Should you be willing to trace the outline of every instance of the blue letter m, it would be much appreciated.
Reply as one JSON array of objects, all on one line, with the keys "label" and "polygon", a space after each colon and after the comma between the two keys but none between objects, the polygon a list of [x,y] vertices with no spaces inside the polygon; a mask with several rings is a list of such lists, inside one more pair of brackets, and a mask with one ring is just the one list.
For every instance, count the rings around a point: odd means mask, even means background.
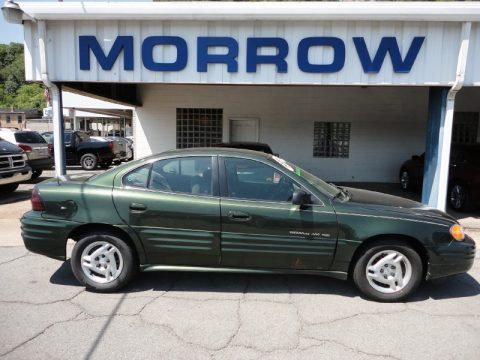
[{"label": "blue letter m", "polygon": [[106,56],[97,40],[95,36],[79,36],[80,67],[81,70],[90,70],[90,50],[93,52],[99,64],[103,70],[111,70],[111,69],[118,58],[122,50],[124,50],[124,70],[133,70],[133,36],[117,36],[107,56]]},{"label": "blue letter m", "polygon": [[408,73],[411,69],[422,45],[425,37],[415,37],[412,42],[404,60],[402,58],[397,41],[395,37],[384,37],[382,38],[378,49],[373,60],[372,61],[363,37],[354,37],[353,40],[360,60],[363,68],[366,73],[378,73],[382,66],[387,53],[389,52],[394,72],[399,73]]}]

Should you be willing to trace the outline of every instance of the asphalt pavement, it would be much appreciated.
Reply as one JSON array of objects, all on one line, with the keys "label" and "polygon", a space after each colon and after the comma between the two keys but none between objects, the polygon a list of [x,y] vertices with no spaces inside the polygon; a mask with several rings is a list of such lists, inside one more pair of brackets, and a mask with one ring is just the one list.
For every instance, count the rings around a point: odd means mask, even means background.
[{"label": "asphalt pavement", "polygon": [[[18,219],[29,206],[29,194],[33,184],[25,184],[12,196],[0,200],[0,358],[11,359],[252,359],[378,359],[479,359],[480,350],[480,255],[470,273],[450,278],[441,283],[424,283],[414,297],[407,302],[387,304],[364,300],[350,282],[312,276],[254,275],[175,272],[143,273],[127,288],[116,294],[94,294],[86,291],[75,281],[68,262],[61,262],[27,252],[21,242]],[[459,219],[478,243],[480,239],[480,216],[473,214]]]}]

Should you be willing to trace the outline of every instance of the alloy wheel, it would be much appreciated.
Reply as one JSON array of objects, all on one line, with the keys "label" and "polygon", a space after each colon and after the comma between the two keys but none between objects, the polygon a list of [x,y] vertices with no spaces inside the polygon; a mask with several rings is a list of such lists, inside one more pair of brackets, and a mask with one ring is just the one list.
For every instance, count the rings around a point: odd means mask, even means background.
[{"label": "alloy wheel", "polygon": [[106,241],[96,241],[87,246],[83,251],[81,257],[81,267],[85,275],[91,280],[97,283],[102,283],[102,284],[111,282],[118,278],[122,271],[124,262],[121,252],[117,247]]},{"label": "alloy wheel", "polygon": [[89,169],[93,169],[95,165],[95,159],[94,159],[91,157],[85,157],[83,163],[84,163],[84,167]]},{"label": "alloy wheel", "polygon": [[409,183],[409,175],[407,171],[405,169],[401,174],[400,181],[402,189],[404,190],[408,189]]},{"label": "alloy wheel", "polygon": [[451,204],[455,209],[459,209],[463,208],[466,200],[466,193],[464,187],[460,185],[454,185],[451,190],[450,195],[450,200]]},{"label": "alloy wheel", "polygon": [[366,277],[368,282],[371,287],[380,292],[385,294],[389,294],[398,292],[407,286],[412,276],[412,266],[409,260],[405,255],[398,251],[392,250],[386,250],[375,253],[368,262],[366,268]]}]

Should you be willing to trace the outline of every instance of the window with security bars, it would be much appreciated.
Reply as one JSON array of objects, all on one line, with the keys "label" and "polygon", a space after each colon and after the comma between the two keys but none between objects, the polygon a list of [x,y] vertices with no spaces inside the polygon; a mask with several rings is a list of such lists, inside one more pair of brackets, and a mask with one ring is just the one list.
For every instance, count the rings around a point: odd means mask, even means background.
[{"label": "window with security bars", "polygon": [[314,132],[313,157],[339,158],[348,158],[349,156],[350,135],[351,123],[347,122],[314,122]]},{"label": "window with security bars", "polygon": [[452,143],[457,144],[473,144],[477,143],[477,137],[479,121],[479,113],[475,112],[456,112],[454,116],[453,128],[452,133]]},{"label": "window with security bars", "polygon": [[177,108],[176,113],[176,121],[177,127],[176,131],[177,137],[177,148],[209,147],[222,141],[223,109],[199,108]]}]

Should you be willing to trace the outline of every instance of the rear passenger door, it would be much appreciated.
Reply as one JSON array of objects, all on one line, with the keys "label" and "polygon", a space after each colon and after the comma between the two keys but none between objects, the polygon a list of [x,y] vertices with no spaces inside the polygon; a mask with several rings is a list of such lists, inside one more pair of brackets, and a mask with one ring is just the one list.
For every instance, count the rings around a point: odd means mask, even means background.
[{"label": "rear passenger door", "polygon": [[114,190],[114,202],[123,220],[134,229],[143,242],[149,263],[155,264],[215,266],[219,264],[220,258],[220,206],[218,194],[217,157],[205,156],[192,156],[188,157],[178,157],[159,160],[131,171],[123,177],[123,188]]}]

